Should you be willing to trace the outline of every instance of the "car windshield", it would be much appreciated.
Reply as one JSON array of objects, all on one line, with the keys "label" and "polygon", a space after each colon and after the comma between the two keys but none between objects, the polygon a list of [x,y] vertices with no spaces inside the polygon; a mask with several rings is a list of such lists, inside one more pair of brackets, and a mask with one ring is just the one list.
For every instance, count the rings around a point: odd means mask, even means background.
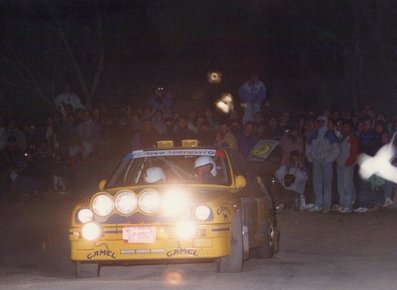
[{"label": "car windshield", "polygon": [[168,184],[174,183],[185,184],[203,184],[230,185],[231,183],[229,163],[225,152],[219,149],[178,149],[135,151],[127,155],[120,163],[109,180],[107,187],[118,187],[139,185],[152,184],[159,184],[163,183]]}]

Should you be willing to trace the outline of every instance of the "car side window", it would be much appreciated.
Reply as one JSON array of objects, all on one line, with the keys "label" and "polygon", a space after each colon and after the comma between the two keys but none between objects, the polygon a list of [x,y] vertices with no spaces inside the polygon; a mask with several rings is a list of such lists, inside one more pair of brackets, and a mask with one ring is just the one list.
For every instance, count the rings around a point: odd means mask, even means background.
[{"label": "car side window", "polygon": [[233,153],[229,155],[232,156],[232,163],[234,162],[233,166],[235,170],[234,170],[236,175],[241,175],[245,177],[247,181],[247,186],[252,188],[253,187],[257,187],[258,185],[257,178],[256,174],[255,174],[250,170],[246,160],[238,153],[233,152]]}]

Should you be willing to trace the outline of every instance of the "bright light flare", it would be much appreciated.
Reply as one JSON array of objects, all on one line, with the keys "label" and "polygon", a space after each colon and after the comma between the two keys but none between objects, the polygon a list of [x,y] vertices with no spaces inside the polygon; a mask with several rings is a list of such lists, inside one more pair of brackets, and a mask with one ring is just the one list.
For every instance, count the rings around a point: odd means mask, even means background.
[{"label": "bright light flare", "polygon": [[188,196],[187,192],[186,192],[179,188],[170,188],[165,191],[163,197],[163,201],[162,208],[164,215],[169,216],[175,216],[181,214],[188,206],[190,202],[189,196]]},{"label": "bright light flare", "polygon": [[213,72],[208,72],[207,75],[207,79],[209,83],[214,84],[219,84],[222,80],[222,74],[218,71],[211,71]]},{"label": "bright light flare", "polygon": [[371,157],[365,154],[360,154],[358,161],[359,165],[360,165],[359,172],[362,178],[366,179],[370,178],[374,174],[382,178],[392,182],[397,183],[397,167],[393,166],[391,163],[395,155],[395,150],[393,145],[394,141],[395,135],[394,135],[391,142],[387,144],[380,148],[374,157]]},{"label": "bright light flare", "polygon": [[176,226],[176,233],[178,237],[182,240],[188,240],[194,238],[194,237],[196,233],[196,227],[194,223],[190,221],[180,221]]},{"label": "bright light flare", "polygon": [[233,96],[229,93],[224,93],[220,98],[220,99],[215,102],[216,107],[222,112],[226,114],[232,112],[234,109],[233,100]]}]

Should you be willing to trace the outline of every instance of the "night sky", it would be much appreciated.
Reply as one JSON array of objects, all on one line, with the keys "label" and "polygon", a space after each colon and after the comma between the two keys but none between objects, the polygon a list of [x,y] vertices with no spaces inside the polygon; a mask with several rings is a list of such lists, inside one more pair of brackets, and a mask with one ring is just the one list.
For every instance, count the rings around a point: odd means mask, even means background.
[{"label": "night sky", "polygon": [[[0,34],[0,104],[3,111],[12,112],[24,106],[43,107],[48,106],[66,83],[70,83],[86,104],[117,102],[118,104],[137,103],[157,86],[164,85],[171,89],[177,98],[193,100],[197,98],[213,98],[216,93],[222,91],[236,92],[239,86],[253,73],[257,73],[266,84],[269,96],[273,103],[286,103],[296,107],[341,108],[357,109],[369,102],[381,110],[391,110],[396,104],[397,51],[396,47],[397,1],[353,0],[292,1],[282,0],[257,1],[253,0],[237,1],[168,1],[164,0],[148,1],[83,1],[1,1]],[[206,73],[212,69],[223,73],[223,82],[216,87],[211,87],[206,81]]]}]

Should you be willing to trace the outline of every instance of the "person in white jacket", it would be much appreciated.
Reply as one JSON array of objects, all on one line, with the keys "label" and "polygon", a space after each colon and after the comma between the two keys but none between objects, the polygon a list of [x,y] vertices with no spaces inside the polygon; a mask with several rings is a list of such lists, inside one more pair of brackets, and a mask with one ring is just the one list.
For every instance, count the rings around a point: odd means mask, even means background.
[{"label": "person in white jacket", "polygon": [[301,159],[302,155],[296,150],[290,152],[289,156],[289,160],[287,164],[283,164],[276,170],[275,175],[276,179],[280,182],[284,189],[292,191],[295,193],[299,194],[298,202],[300,210],[306,210],[306,201],[304,195],[307,179],[308,181],[308,173],[302,165]]},{"label": "person in white jacket", "polygon": [[327,124],[328,120],[326,116],[319,116],[316,121],[317,129],[307,139],[306,144],[305,155],[308,161],[313,163],[313,187],[315,195],[315,204],[309,208],[309,211],[314,212],[324,211],[324,213],[328,213],[331,207],[332,191],[332,182],[333,174],[332,163],[336,160],[339,155],[339,148],[338,139],[333,130],[329,130]]}]

